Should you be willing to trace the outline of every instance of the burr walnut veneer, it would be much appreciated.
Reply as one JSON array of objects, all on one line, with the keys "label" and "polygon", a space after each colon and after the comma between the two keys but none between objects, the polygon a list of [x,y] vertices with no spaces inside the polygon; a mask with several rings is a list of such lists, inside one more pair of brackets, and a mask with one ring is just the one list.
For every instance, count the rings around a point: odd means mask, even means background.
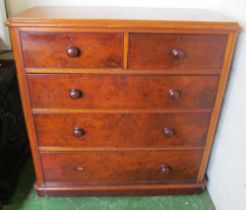
[{"label": "burr walnut veneer", "polygon": [[7,21],[11,34],[18,73],[18,79],[36,174],[36,191],[42,196],[120,195],[192,193],[201,191],[205,186],[205,173],[227,82],[233,50],[239,25],[215,13],[204,10],[174,9],[101,8],[78,8],[38,7],[33,8],[11,18]]}]

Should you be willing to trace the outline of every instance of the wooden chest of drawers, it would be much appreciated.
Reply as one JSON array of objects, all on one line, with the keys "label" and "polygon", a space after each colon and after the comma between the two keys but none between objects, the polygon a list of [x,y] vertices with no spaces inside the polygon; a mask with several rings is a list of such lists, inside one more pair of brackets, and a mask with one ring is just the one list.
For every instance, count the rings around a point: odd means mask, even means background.
[{"label": "wooden chest of drawers", "polygon": [[239,27],[237,23],[228,20],[214,13],[202,10],[163,9],[99,8],[54,8],[41,7],[28,10],[8,20],[7,24],[10,28],[18,73],[18,78],[36,173],[36,190],[40,196],[121,195],[183,193],[200,192],[205,186],[205,173],[227,82],[234,45]]}]

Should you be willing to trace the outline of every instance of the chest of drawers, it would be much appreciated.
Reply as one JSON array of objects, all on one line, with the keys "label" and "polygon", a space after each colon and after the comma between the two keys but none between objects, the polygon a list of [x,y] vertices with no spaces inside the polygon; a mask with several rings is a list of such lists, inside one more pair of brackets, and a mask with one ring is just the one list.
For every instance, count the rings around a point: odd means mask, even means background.
[{"label": "chest of drawers", "polygon": [[18,73],[18,79],[36,174],[36,190],[40,196],[121,195],[195,193],[205,188],[205,174],[228,77],[233,50],[239,28],[238,24],[211,12],[202,10],[114,8],[75,8],[37,7],[29,10],[9,19],[7,23],[10,29]]}]

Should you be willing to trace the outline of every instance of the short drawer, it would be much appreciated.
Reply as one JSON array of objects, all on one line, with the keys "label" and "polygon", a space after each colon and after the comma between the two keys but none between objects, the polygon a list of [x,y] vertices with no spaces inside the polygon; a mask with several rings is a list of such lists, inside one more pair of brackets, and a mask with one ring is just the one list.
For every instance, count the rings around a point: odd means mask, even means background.
[{"label": "short drawer", "polygon": [[23,56],[24,63],[26,67],[41,68],[89,68],[121,68],[122,64],[123,44],[123,35],[120,33],[65,33],[31,32],[21,32],[21,37]]},{"label": "short drawer", "polygon": [[94,113],[68,114],[60,114],[34,114],[34,119],[39,147],[40,146],[63,147],[119,147],[123,148],[130,147],[183,147],[203,146],[205,141],[208,127],[210,114],[208,113],[178,113],[174,114],[160,113]]},{"label": "short drawer", "polygon": [[168,183],[191,182],[196,180],[202,153],[201,151],[123,151],[119,152],[111,151],[101,151],[97,152],[41,152],[41,160],[43,167],[45,182],[78,182],[81,184],[89,185],[106,184],[130,184],[153,183]]},{"label": "short drawer", "polygon": [[227,35],[191,34],[178,34],[144,33],[130,33],[129,38],[129,45],[128,68],[133,69],[198,69],[217,69],[221,68],[224,58],[225,49],[227,41]]},{"label": "short drawer", "polygon": [[112,109],[129,108],[133,109],[156,108],[167,108],[171,109],[184,108],[209,108],[213,107],[214,102],[217,90],[218,80],[218,76],[190,76],[138,75],[99,75],[81,74],[76,75],[54,74],[38,75],[30,74],[28,77],[32,106],[36,108],[67,108],[90,109],[97,108],[106,109],[110,108]]}]

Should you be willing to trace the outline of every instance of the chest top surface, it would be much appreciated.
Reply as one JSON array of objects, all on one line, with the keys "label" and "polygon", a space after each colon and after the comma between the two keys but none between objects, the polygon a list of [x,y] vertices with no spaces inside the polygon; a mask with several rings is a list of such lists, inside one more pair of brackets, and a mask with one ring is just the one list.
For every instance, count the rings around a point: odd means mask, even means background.
[{"label": "chest top surface", "polygon": [[213,27],[219,29],[237,30],[239,27],[238,23],[227,17],[213,11],[202,9],[190,9],[156,8],[139,8],[95,7],[35,7],[16,15],[8,19],[7,24],[9,26],[28,26],[32,25],[39,26],[88,26],[94,27],[119,28],[130,27],[134,28],[143,27],[153,27],[151,28],[159,27],[174,28],[181,27],[200,28]]}]

